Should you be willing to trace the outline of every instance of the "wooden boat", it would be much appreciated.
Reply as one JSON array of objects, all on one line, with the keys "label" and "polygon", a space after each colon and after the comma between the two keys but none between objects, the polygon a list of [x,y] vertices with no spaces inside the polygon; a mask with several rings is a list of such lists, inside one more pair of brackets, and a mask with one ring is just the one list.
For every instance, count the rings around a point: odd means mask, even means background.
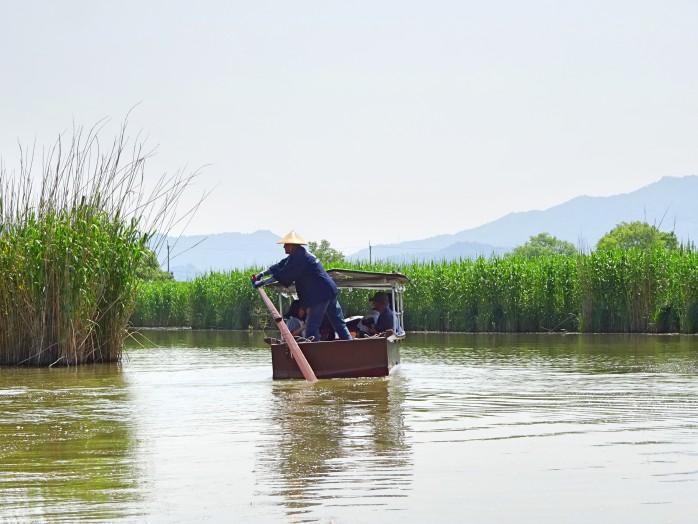
[{"label": "wooden boat", "polygon": [[[306,342],[300,339],[298,345],[318,379],[323,378],[350,378],[387,376],[400,362],[399,346],[405,335],[404,329],[403,294],[405,287],[410,281],[405,275],[396,272],[385,273],[338,269],[332,269],[327,271],[339,288],[349,288],[385,291],[392,298],[391,302],[395,317],[395,328],[375,337],[313,342]],[[281,340],[269,339],[272,357],[273,379],[300,379],[304,378],[286,343]],[[281,302],[294,296],[295,291],[294,287],[284,288],[279,283],[268,286],[277,289],[280,293]],[[354,317],[348,320],[348,326],[357,321],[362,317]],[[280,303],[279,311],[283,309],[283,303]]]}]

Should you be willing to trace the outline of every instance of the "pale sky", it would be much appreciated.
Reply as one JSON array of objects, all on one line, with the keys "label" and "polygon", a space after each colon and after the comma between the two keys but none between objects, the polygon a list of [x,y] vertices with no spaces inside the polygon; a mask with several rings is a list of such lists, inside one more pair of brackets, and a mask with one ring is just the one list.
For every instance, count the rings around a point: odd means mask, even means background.
[{"label": "pale sky", "polygon": [[195,202],[205,190],[213,191],[184,234],[251,232],[264,228],[282,236],[293,228],[308,240],[326,239],[348,254],[368,246],[454,233],[495,220],[510,212],[549,208],[579,195],[609,195],[633,191],[662,177],[698,174],[698,2],[677,0],[531,1],[356,1],[160,1],[0,1],[0,155],[9,171],[18,165],[18,143],[47,146],[75,123],[88,127],[106,116],[114,122],[108,138],[135,104],[128,130],[146,133],[159,151],[146,170],[155,179],[165,171],[205,166],[183,203]]}]

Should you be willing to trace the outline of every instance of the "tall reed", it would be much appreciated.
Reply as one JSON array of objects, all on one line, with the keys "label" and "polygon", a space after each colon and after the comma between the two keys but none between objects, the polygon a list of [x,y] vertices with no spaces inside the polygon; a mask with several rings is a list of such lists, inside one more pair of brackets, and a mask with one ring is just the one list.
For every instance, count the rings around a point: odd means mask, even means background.
[{"label": "tall reed", "polygon": [[[380,262],[372,264],[361,263],[345,264],[347,268],[388,272],[397,271],[406,274],[412,281],[405,291],[405,323],[408,330],[485,332],[494,331],[517,332],[576,331],[595,332],[698,332],[698,254],[689,248],[669,249],[594,252],[590,254],[570,256],[560,255],[532,259],[518,257],[398,264]],[[219,274],[213,273],[198,278],[190,289],[191,326],[211,328],[243,328],[260,326],[267,317],[250,285],[247,270]],[[363,314],[370,307],[368,291],[342,290],[339,300],[346,316]],[[142,295],[137,310],[153,308],[149,296]]]},{"label": "tall reed", "polygon": [[110,362],[119,360],[128,321],[133,312],[140,283],[135,274],[155,230],[172,226],[177,201],[194,174],[161,177],[149,192],[145,190],[144,167],[150,152],[145,150],[143,142],[133,141],[126,135],[126,123],[122,124],[115,138],[104,149],[99,137],[107,123],[102,122],[90,129],[75,128],[71,137],[60,136],[52,147],[42,153],[41,172],[37,177],[33,172],[35,151],[20,150],[20,167],[10,173],[0,164],[0,273],[4,276],[0,289],[0,364],[35,365],[74,365],[92,362]]},{"label": "tall reed", "polygon": [[192,282],[177,282],[170,279],[143,283],[139,291],[137,304],[130,320],[131,324],[140,327],[179,327],[192,325],[192,312],[191,303],[192,293]]}]

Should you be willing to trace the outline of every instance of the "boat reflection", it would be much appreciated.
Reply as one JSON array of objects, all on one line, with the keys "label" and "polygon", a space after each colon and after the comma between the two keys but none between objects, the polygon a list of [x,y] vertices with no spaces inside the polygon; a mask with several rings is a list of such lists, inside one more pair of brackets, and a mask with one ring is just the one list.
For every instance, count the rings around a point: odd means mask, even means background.
[{"label": "boat reflection", "polygon": [[309,518],[314,506],[332,507],[345,506],[377,506],[384,509],[401,510],[400,502],[411,488],[412,476],[411,446],[405,437],[406,429],[404,407],[407,385],[405,377],[393,376],[386,378],[335,380],[320,381],[313,385],[297,381],[276,381],[273,386],[274,401],[269,417],[269,434],[261,441],[257,460],[260,465],[259,482],[269,484],[260,490],[267,496],[279,497],[288,514]]}]

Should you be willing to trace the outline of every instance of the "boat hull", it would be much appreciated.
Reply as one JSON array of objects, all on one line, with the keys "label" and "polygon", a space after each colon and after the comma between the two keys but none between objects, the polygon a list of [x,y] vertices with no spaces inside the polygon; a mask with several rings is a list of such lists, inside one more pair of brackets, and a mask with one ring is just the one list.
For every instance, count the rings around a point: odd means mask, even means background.
[{"label": "boat hull", "polygon": [[[380,377],[389,375],[391,371],[400,361],[398,339],[377,337],[344,341],[340,340],[319,342],[307,342],[299,343],[300,348],[314,372],[317,378],[345,378]],[[273,379],[300,379],[304,378],[286,343],[272,343],[271,347],[273,374]]]}]

